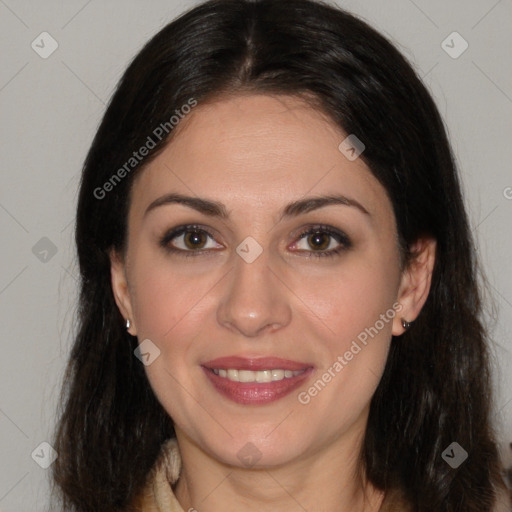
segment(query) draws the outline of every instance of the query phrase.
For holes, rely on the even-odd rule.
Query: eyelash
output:
[[[308,253],[308,257],[333,257],[352,247],[352,243],[348,236],[343,232],[326,225],[313,225],[302,231],[293,243],[295,244],[311,235],[318,234],[323,234],[330,237],[340,244],[337,248],[326,251],[314,251],[300,250],[296,252]],[[165,234],[160,240],[159,245],[167,251],[185,257],[194,257],[209,253],[213,249],[185,250],[170,246],[171,241],[180,236],[191,232],[203,234],[214,240],[213,235],[204,227],[198,225],[190,224],[176,227]]]

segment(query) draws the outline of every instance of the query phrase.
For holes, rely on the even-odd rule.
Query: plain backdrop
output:
[[[0,512],[32,512],[44,510],[48,502],[48,470],[39,467],[32,455],[43,449],[53,430],[58,393],[72,337],[77,285],[77,271],[73,242],[74,213],[81,166],[107,103],[123,70],[145,41],[173,18],[196,2],[171,0],[48,0],[44,1],[0,0],[0,85],[1,153],[0,222],[1,242],[0,297],[2,354],[0,361]],[[512,274],[511,262],[512,178],[512,58],[512,0],[346,0],[337,2],[365,19],[392,39],[412,62],[434,96],[447,125],[460,169],[472,228],[489,285],[486,299],[495,311],[488,319],[492,327],[494,374],[497,389],[495,416],[504,450],[512,439]]]

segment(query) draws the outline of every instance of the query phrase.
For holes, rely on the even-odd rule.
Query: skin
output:
[[[201,512],[254,510],[377,511],[384,496],[365,479],[359,456],[368,417],[369,403],[384,369],[392,335],[402,335],[401,317],[413,322],[427,298],[435,255],[435,241],[425,238],[416,242],[417,258],[405,269],[401,269],[395,218],[387,193],[360,158],[350,162],[337,148],[346,135],[333,122],[298,97],[240,94],[197,106],[181,124],[165,150],[142,171],[133,184],[128,223],[128,242],[124,255],[112,254],[112,285],[120,312],[131,321],[130,333],[142,340],[149,339],[161,350],[160,356],[145,369],[154,393],[174,421],[183,464],[175,493],[185,511],[192,507]],[[251,357],[274,356],[314,365],[313,375],[296,391],[270,404],[238,405],[219,394],[204,375],[200,363],[228,355]],[[398,301],[401,309],[306,406],[298,401],[297,394],[307,389],[350,348],[352,341]],[[203,250],[190,256],[165,250],[159,242],[170,229],[185,224],[198,224],[212,234]],[[318,223],[344,232],[352,243],[331,257],[317,255],[320,250],[299,235]],[[184,204],[165,204],[146,210],[154,201],[171,192],[223,203],[225,218],[202,213]],[[296,200],[338,194],[357,201],[368,213],[354,206],[333,204],[296,215],[281,216],[285,207]],[[246,263],[235,249],[249,235],[262,247],[262,253],[253,263]],[[259,450],[261,459],[252,467],[245,466],[236,454],[249,442]],[[336,239],[321,235],[329,251],[340,246]],[[187,249],[183,237],[168,241],[168,246]]]

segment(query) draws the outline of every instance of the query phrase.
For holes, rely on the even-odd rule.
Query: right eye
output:
[[[170,231],[163,237],[160,243],[163,247],[173,252],[200,252],[219,249],[224,247],[222,245],[217,243],[211,234],[199,227],[195,226],[181,226]]]

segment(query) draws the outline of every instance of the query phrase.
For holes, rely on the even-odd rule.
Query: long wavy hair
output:
[[[432,99],[412,67],[388,40],[357,18],[340,9],[314,0],[212,0],[198,5],[165,27],[144,46],[125,72],[107,108],[84,164],[78,203],[75,234],[81,278],[76,334],[64,380],[59,418],[53,444],[59,455],[53,466],[54,494],[65,511],[126,511],[143,486],[164,441],[174,435],[172,420],[156,399],[141,364],[133,353],[138,341],[126,332],[111,289],[109,250],[124,250],[132,179],[172,140],[173,130],[169,122],[192,98],[200,104],[219,96],[250,92],[302,96],[323,112],[347,134],[356,134],[367,146],[361,157],[385,188],[393,206],[401,246],[406,262],[409,247],[422,233],[434,236],[438,244],[430,294],[412,329],[393,340],[384,374],[373,398],[360,461],[369,480],[380,490],[402,489],[416,512],[490,512],[503,480],[490,417],[491,400],[488,343],[482,321],[476,257],[456,168],[442,120]],[[466,461],[455,470],[443,460],[442,452],[455,441],[470,454]],[[133,152],[146,144],[150,135],[155,145],[146,157],[133,166]],[[160,140],[154,132],[163,122],[167,128]]]

